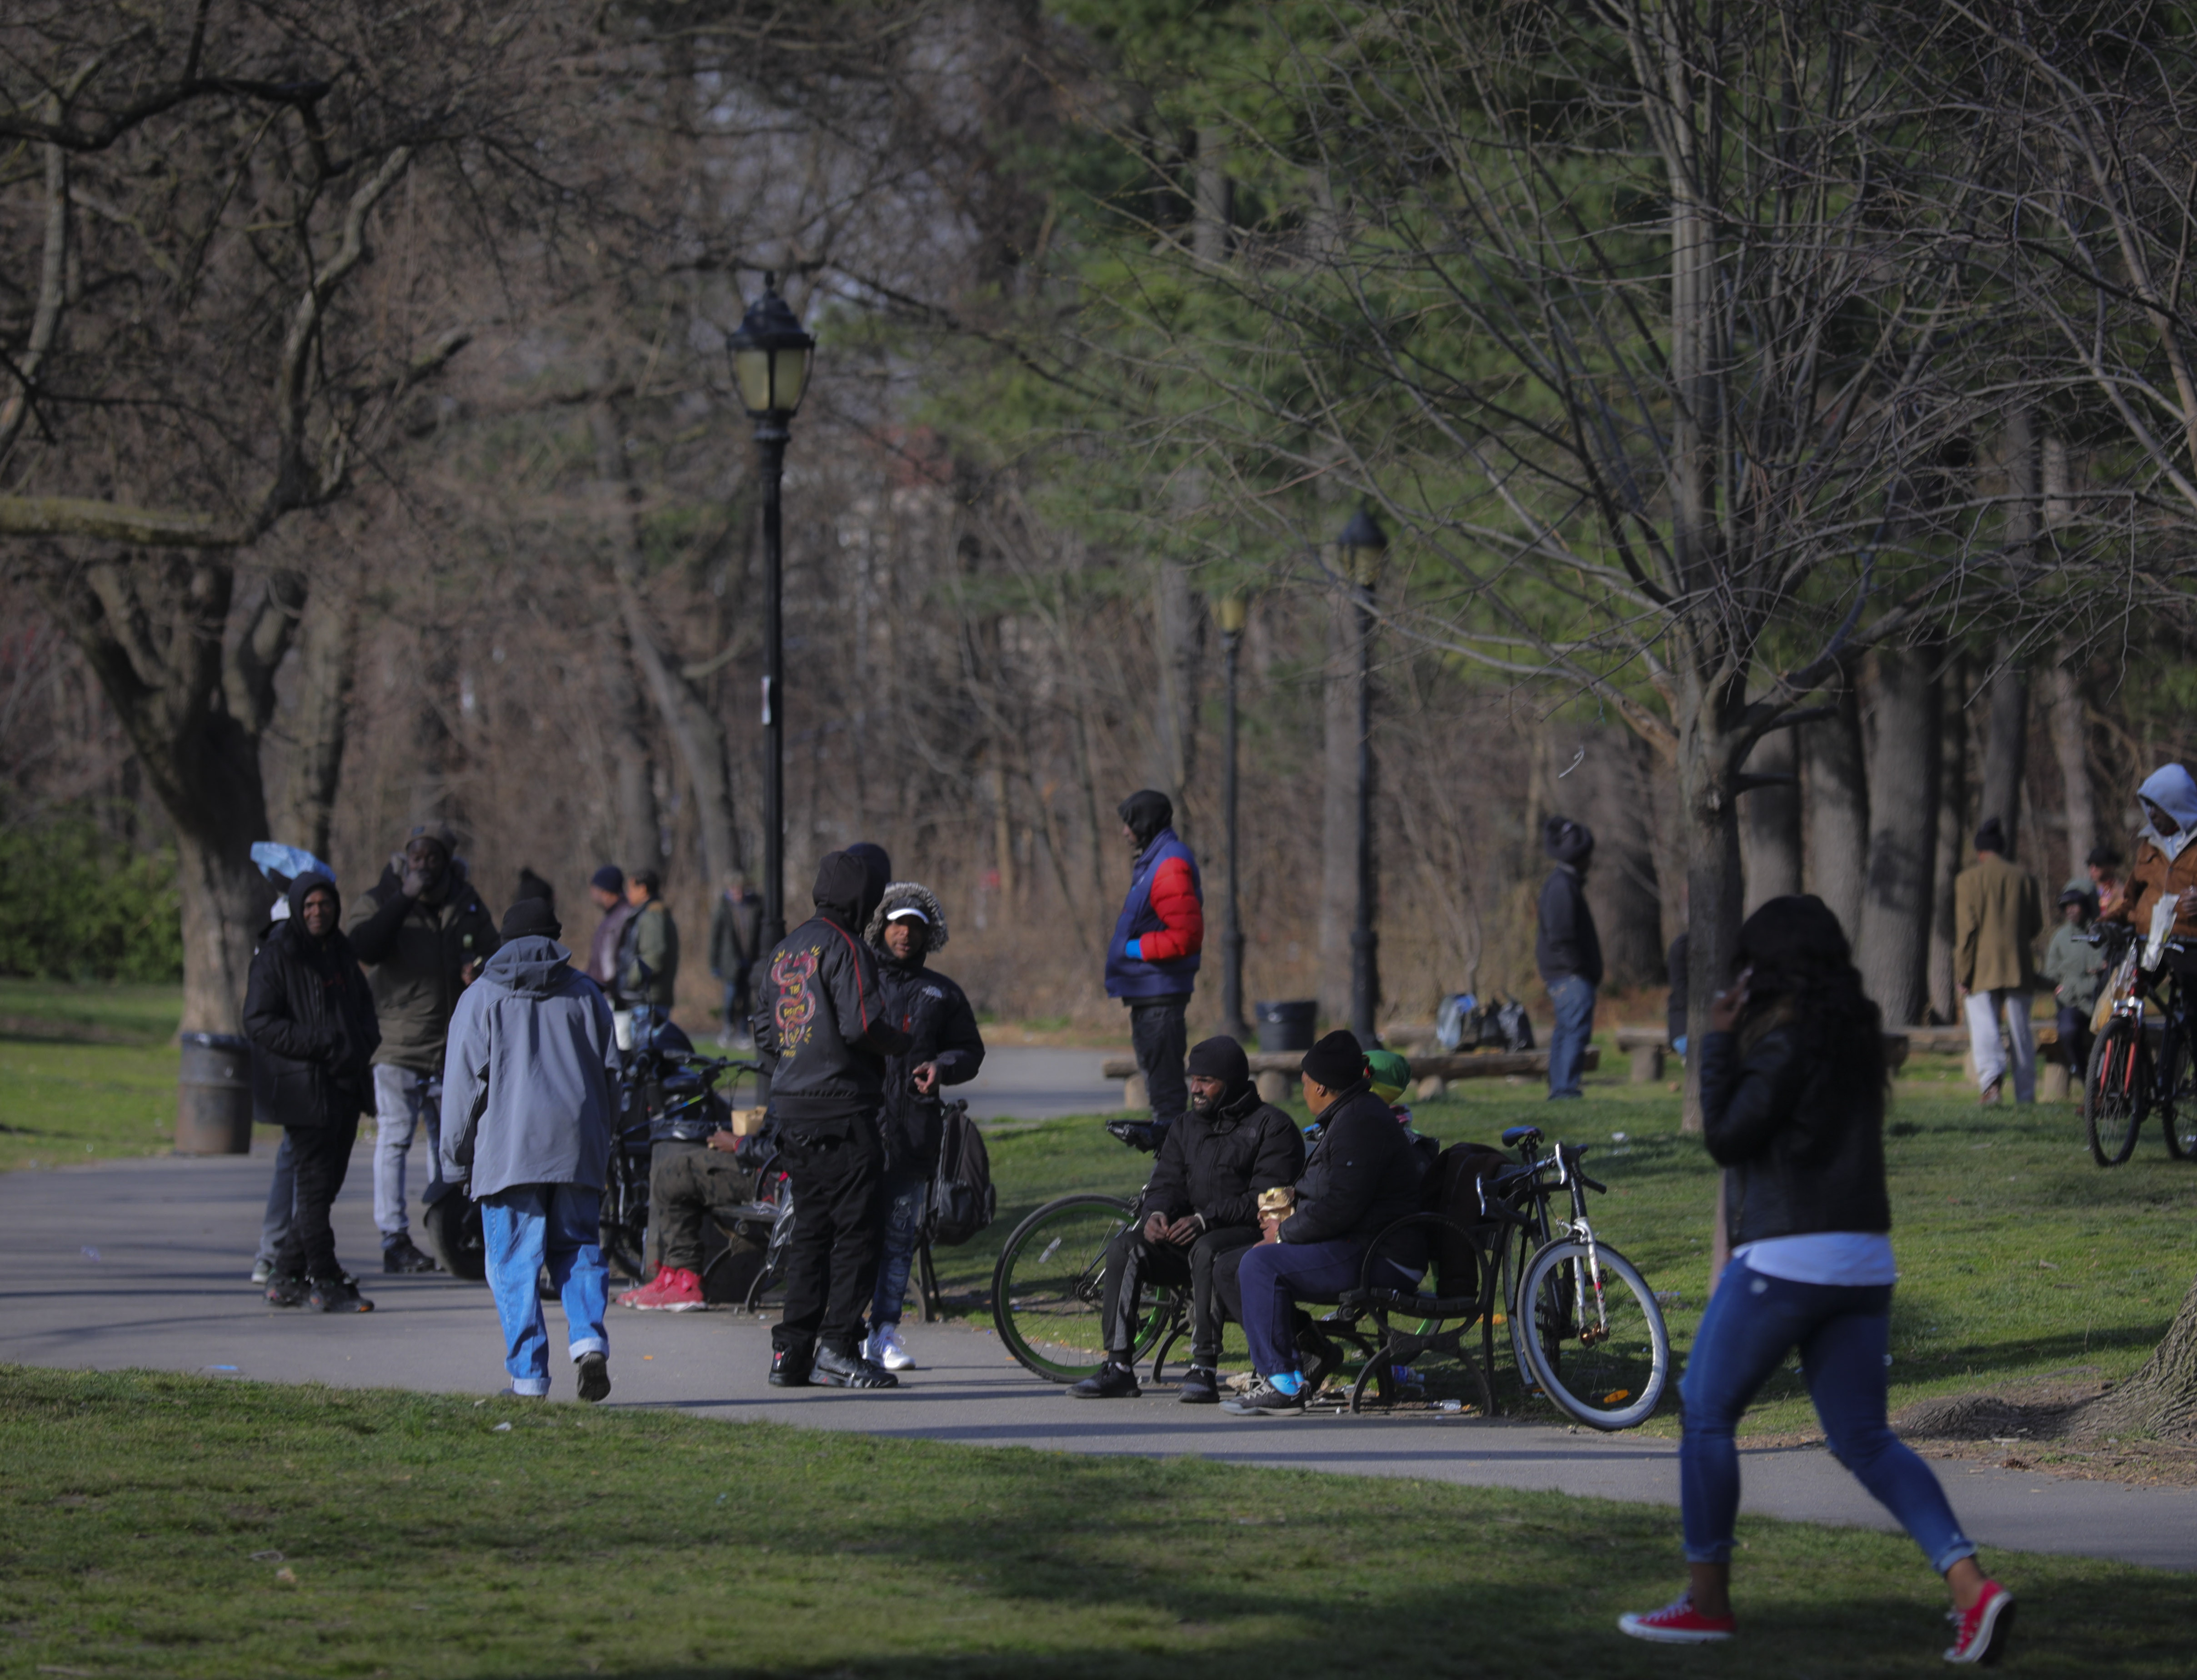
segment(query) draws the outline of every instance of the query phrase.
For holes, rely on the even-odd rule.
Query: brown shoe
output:
[[[2003,1076],[1994,1079],[1980,1089],[1978,1100],[1980,1106],[1994,1106],[2001,1103]]]

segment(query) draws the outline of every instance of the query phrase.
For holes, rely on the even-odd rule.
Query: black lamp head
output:
[[[748,307],[739,327],[728,337],[728,346],[744,407],[754,417],[790,418],[797,408],[805,391],[816,343],[775,290],[775,273],[767,273],[764,294]]]

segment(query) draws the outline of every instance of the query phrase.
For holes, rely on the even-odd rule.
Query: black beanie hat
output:
[[[1232,1091],[1248,1081],[1250,1076],[1248,1057],[1241,1045],[1232,1036],[1218,1035],[1202,1041],[1189,1051],[1186,1069],[1188,1075],[1220,1079]]]
[[[1367,1071],[1363,1047],[1352,1032],[1339,1028],[1323,1037],[1303,1056],[1300,1071],[1330,1091],[1343,1092],[1367,1078]]]
[[[540,936],[555,939],[561,934],[561,927],[552,905],[544,899],[529,897],[517,900],[506,910],[501,927],[501,939],[507,943],[522,937]]]
[[[1974,849],[1979,852],[1989,852],[2004,854],[2008,849],[2006,836],[2001,819],[1996,815],[1986,819],[1978,829],[1974,836]]]
[[[1140,847],[1149,845],[1156,835],[1171,826],[1174,814],[1171,800],[1164,793],[1146,788],[1133,794],[1119,803],[1116,814],[1133,834]]]
[[[1556,862],[1578,867],[1591,856],[1595,844],[1593,834],[1583,825],[1566,818],[1551,815],[1545,820],[1542,844],[1545,854]]]

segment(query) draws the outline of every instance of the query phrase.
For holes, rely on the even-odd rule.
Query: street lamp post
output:
[[[1243,1042],[1252,1035],[1243,1013],[1243,938],[1239,912],[1238,656],[1248,612],[1244,598],[1233,593],[1214,600],[1212,610],[1224,652],[1226,700],[1224,784],[1226,878],[1223,934],[1222,1031]]]
[[[782,568],[780,487],[791,422],[805,391],[815,344],[775,290],[775,274],[768,272],[762,297],[751,304],[728,342],[740,400],[756,424],[754,437],[761,449],[763,490],[764,605],[764,674],[762,690],[762,720],[765,739],[763,806],[763,911],[761,944],[767,950],[782,940],[786,930],[785,903]]]
[[[1356,617],[1358,715],[1356,909],[1351,939],[1352,965],[1351,1006],[1353,1033],[1368,1047],[1375,1044],[1380,990],[1375,922],[1377,892],[1371,808],[1373,768],[1371,748],[1373,590],[1388,538],[1369,509],[1361,507],[1336,539],[1353,591]]]

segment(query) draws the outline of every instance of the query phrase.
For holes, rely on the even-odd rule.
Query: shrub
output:
[[[174,851],[140,852],[103,834],[94,822],[81,814],[64,814],[29,826],[0,826],[0,974],[80,981],[173,982],[182,976],[182,943]]]

